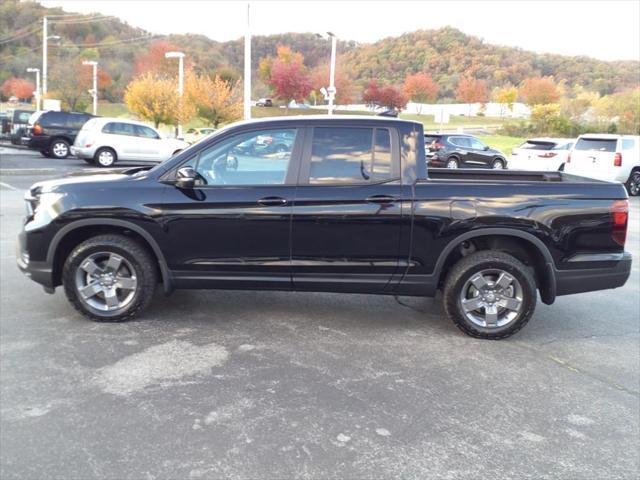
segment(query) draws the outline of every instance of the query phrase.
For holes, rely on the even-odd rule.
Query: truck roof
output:
[[[241,121],[231,124],[234,126],[269,123],[289,123],[293,122],[298,123],[315,123],[320,122],[324,123],[328,122],[333,123],[349,123],[354,121],[369,122],[373,123],[377,122],[384,123],[403,123],[417,125],[422,125],[421,123],[413,120],[408,120],[389,117],[372,116],[364,115],[333,115],[319,114],[317,115],[309,115],[266,117]]]

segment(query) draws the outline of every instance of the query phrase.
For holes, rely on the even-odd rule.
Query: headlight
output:
[[[42,211],[47,213],[51,219],[56,218],[60,212],[58,207],[59,205],[59,201],[67,195],[63,193],[53,192],[48,192],[40,194],[38,204],[35,210],[36,215]]]

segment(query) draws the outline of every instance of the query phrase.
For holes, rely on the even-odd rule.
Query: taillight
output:
[[[546,152],[546,153],[539,155],[539,157],[544,158],[552,158],[556,156],[557,154],[554,152]]]
[[[627,227],[628,223],[629,201],[627,200],[619,200],[614,202],[610,208],[610,212],[612,223],[612,233],[611,231],[612,238],[615,242],[624,247],[626,239]]]
[[[42,134],[42,128],[40,124],[38,123],[36,123],[33,128],[33,133],[34,135],[38,135]]]
[[[614,162],[614,166],[618,167],[622,166],[622,157],[621,153],[615,153]]]

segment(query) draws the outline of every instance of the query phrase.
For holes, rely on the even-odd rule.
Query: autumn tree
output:
[[[618,127],[618,131],[624,133],[632,133],[636,135],[640,134],[640,88],[635,88],[602,97],[595,104],[596,113],[603,118],[609,120],[617,121]]]
[[[512,110],[515,102],[516,102],[518,94],[517,88],[513,86],[506,86],[496,90],[494,97],[495,101],[500,104],[501,108],[501,117],[504,116],[505,110]]]
[[[178,123],[179,117],[178,112],[179,108],[175,82],[169,79],[158,78],[151,73],[147,73],[130,82],[125,91],[124,101],[129,109],[143,119],[153,122],[156,128],[161,124],[173,124]]]
[[[135,60],[134,69],[134,78],[148,73],[152,73],[157,77],[175,77],[177,74],[177,67],[175,59],[165,59],[165,53],[172,51],[180,50],[180,47],[165,40],[159,40],[152,43],[147,51],[137,56]],[[189,69],[189,65],[187,62],[186,69]]]
[[[483,104],[487,102],[489,98],[489,95],[486,81],[470,77],[462,77],[459,81],[456,90],[456,99],[461,102],[469,104],[469,116],[471,113],[471,104],[475,103],[479,103]]]
[[[88,106],[90,97],[88,92],[92,87],[93,83],[92,74],[92,68],[82,64],[82,58],[73,58],[65,61],[61,60],[55,63],[51,71],[49,80],[50,90],[48,93],[48,97],[60,99],[64,108],[73,111],[84,111]],[[97,76],[98,96],[101,97],[101,93],[112,84],[112,78],[108,72],[103,68],[98,67]]]
[[[277,49],[278,55],[276,58],[268,57],[261,61],[259,72],[260,76],[264,79],[265,83],[271,87],[275,97],[283,100],[288,103],[291,99],[299,102],[309,95],[313,88],[312,81],[304,64],[302,54],[293,51],[287,47],[281,46]]]
[[[353,102],[354,96],[354,86],[353,81],[347,74],[339,63],[336,69],[334,82],[336,90],[335,104],[348,104]],[[321,88],[328,88],[329,84],[330,68],[329,64],[325,64],[315,68],[311,75],[313,90],[319,94]]]
[[[433,103],[437,100],[439,89],[438,85],[428,73],[418,73],[413,75],[408,75],[405,79],[403,90],[404,95],[411,101],[418,104],[418,109],[417,114],[421,113],[422,104],[429,103]]]
[[[558,103],[561,96],[560,90],[552,77],[533,77],[524,81],[519,92],[520,96],[525,103],[531,106]]]
[[[198,116],[209,121],[216,128],[222,123],[228,123],[242,118],[243,106],[240,95],[241,89],[241,82],[238,80],[233,84],[219,76],[211,77],[203,75],[188,80],[186,90],[187,96],[191,98],[195,107]]]
[[[35,85],[29,80],[14,77],[3,82],[1,89],[2,95],[5,97],[16,96],[18,99],[27,100],[31,98],[35,89]]]
[[[385,107],[391,109],[396,109],[400,110],[406,107],[408,100],[406,96],[396,87],[390,85],[388,86],[379,86],[376,80],[371,80],[363,92],[363,101],[368,105]]]

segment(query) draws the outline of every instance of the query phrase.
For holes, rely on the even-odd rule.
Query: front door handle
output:
[[[368,203],[383,204],[388,204],[393,203],[397,200],[395,197],[386,195],[374,195],[367,198],[366,197],[366,202]]]
[[[265,197],[258,200],[257,203],[262,206],[283,206],[287,204],[289,200],[279,197],[271,196],[273,197]]]

